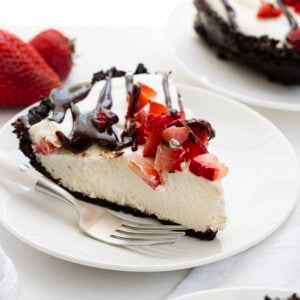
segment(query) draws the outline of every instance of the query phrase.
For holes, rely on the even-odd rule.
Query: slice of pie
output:
[[[163,221],[181,224],[191,229],[186,232],[201,239],[212,240],[219,229],[223,229],[226,222],[223,195],[220,180],[227,172],[227,167],[219,162],[216,156],[208,152],[208,142],[214,135],[214,130],[209,122],[192,116],[190,111],[184,108],[181,98],[168,74],[164,73],[149,74],[143,65],[139,65],[134,73],[125,73],[114,68],[96,73],[90,83],[78,85],[71,88],[53,89],[48,98],[42,98],[39,105],[29,110],[28,115],[20,118],[14,123],[15,130],[20,142],[20,148],[36,169],[62,186],[80,199],[118,210],[142,216],[151,216]]]
[[[268,0],[264,1],[258,0],[194,0],[194,4],[197,10],[194,25],[195,30],[201,37],[205,41],[216,50],[220,58],[231,60],[247,65],[267,75],[271,80],[280,82],[286,84],[300,84],[300,1],[282,0]]]

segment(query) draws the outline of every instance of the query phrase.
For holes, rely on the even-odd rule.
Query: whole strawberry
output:
[[[72,67],[72,56],[74,52],[74,43],[66,37],[60,32],[56,30],[52,29],[47,30],[43,31],[37,35],[31,40],[29,42],[39,53],[53,70],[57,73],[61,80],[66,79],[70,72]]]
[[[24,106],[32,103],[38,100],[42,96],[47,96],[50,90],[61,85],[60,79],[57,75],[47,64],[44,60],[34,48],[14,35],[4,30],[0,30],[0,106]]]

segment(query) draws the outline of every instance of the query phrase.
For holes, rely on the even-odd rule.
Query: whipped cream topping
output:
[[[256,15],[258,10],[262,3],[261,0],[229,0],[228,2],[235,12],[235,19],[240,31],[241,32],[246,35],[254,36],[258,37],[266,35],[270,38],[277,39],[281,44],[289,45],[285,38],[290,30],[290,25],[286,16],[283,13],[280,17],[274,18],[259,19]],[[228,23],[229,23],[227,12],[225,8],[222,0],[209,0],[208,3],[213,10]],[[292,15],[300,25],[300,14],[295,13],[294,8],[287,6],[287,9]],[[267,1],[277,6],[278,6],[277,0],[269,0]]]

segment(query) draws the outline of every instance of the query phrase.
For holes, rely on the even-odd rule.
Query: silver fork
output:
[[[186,227],[179,225],[164,225],[157,222],[156,224],[149,224],[144,222],[130,221],[118,216],[104,208],[78,200],[68,192],[35,170],[28,164],[21,164],[15,161],[4,152],[0,150],[0,177],[4,178],[22,185],[29,187],[29,188],[55,197],[63,200],[74,208],[78,214],[78,224],[81,231],[93,238],[111,245],[120,246],[139,246],[163,244],[169,244],[173,243],[180,237],[185,234]]]

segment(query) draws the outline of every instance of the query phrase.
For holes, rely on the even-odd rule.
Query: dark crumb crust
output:
[[[286,84],[300,84],[300,51],[293,48],[289,48],[285,46],[278,47],[279,41],[265,36],[257,37],[244,35],[225,22],[217,13],[210,8],[208,1],[202,0],[193,0],[198,12],[194,24],[195,30],[208,44],[216,48],[219,57],[245,64],[266,74],[270,80],[280,82]]]
[[[17,136],[19,140],[19,148],[29,159],[32,166],[41,173],[59,185],[61,185],[59,181],[52,178],[51,174],[47,171],[37,159],[33,150],[33,146],[29,134],[29,126],[39,122],[46,117],[52,108],[51,101],[47,98],[41,98],[40,104],[30,109],[27,116],[18,118],[13,124],[14,132]],[[105,199],[95,198],[91,198],[81,193],[68,190],[68,191],[77,198],[85,201],[91,203],[112,209],[116,211],[120,211],[141,217],[148,217],[157,218],[155,215],[149,215],[128,206],[121,206]],[[210,230],[204,232],[197,232],[193,230],[187,230],[185,234],[203,240],[213,240],[218,233]],[[119,77],[124,75],[124,72],[113,68],[106,72],[101,71],[94,74],[92,82],[95,82],[104,79],[107,75],[109,71],[113,70],[113,77]],[[147,69],[141,64],[137,67],[135,74],[147,73]],[[170,221],[158,220],[161,222],[167,224],[172,224]]]

